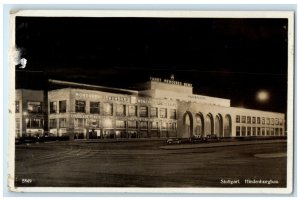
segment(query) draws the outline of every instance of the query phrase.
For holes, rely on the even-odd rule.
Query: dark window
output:
[[[66,100],[62,101],[59,101],[59,113],[66,113]]]
[[[250,124],[251,124],[251,117],[249,115],[247,118],[247,123]]]
[[[148,117],[148,107],[146,106],[140,106],[140,112],[139,110],[140,116],[141,117]]]
[[[50,129],[53,128],[57,128],[57,123],[56,119],[50,119],[50,124],[49,122],[50,126],[49,124]]]
[[[242,129],[242,136],[245,136],[246,134],[246,127],[243,126]]]
[[[137,107],[133,105],[132,105],[128,107],[128,115],[131,116],[137,116]]]
[[[100,112],[100,103],[98,102],[90,102],[90,113],[93,114],[99,114]]]
[[[261,124],[260,123],[261,118],[259,117],[257,117],[257,124]]]
[[[266,118],[266,124],[269,125],[270,123],[270,118]]]
[[[165,108],[160,108],[160,118],[167,118],[167,109]]]
[[[57,111],[57,102],[50,102],[50,113],[56,113]]]
[[[170,109],[170,119],[176,119],[176,109]]]
[[[117,105],[116,114],[118,116],[125,116],[126,114],[126,105]]]
[[[151,112],[150,116],[153,117],[158,117],[158,108],[154,107],[151,107]]]
[[[256,122],[256,117],[252,117],[252,123],[255,124]]]
[[[247,127],[247,136],[250,136],[251,134],[251,127]]]
[[[257,135],[260,135],[261,133],[261,128],[259,126],[257,129]]]
[[[19,101],[15,101],[15,113],[19,113],[20,112]]]
[[[265,128],[263,127],[261,128],[262,132],[263,137],[265,134]]]
[[[256,127],[252,127],[252,135],[255,136],[256,134]]]
[[[42,109],[41,102],[30,102],[32,101],[28,102],[27,106],[29,114],[30,113],[42,113]]]
[[[236,136],[240,136],[240,127],[238,125],[236,128]]]
[[[240,115],[237,115],[236,118],[236,123],[240,123]]]
[[[265,124],[265,119],[266,118],[262,117],[262,124]]]
[[[86,102],[84,101],[76,100],[75,111],[76,112],[80,112],[85,113],[85,108]]]
[[[246,123],[246,116],[242,116],[242,123]]]

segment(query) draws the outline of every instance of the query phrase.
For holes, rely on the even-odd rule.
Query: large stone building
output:
[[[44,129],[48,131],[50,135],[61,136],[68,136],[72,139],[139,138],[164,138],[175,137],[186,138],[194,136],[199,137],[214,134],[220,137],[268,136],[281,136],[285,135],[285,116],[281,113],[262,111],[235,107],[231,107],[229,99],[218,98],[193,94],[193,89],[192,84],[179,82],[172,78],[169,80],[151,77],[149,81],[140,85],[141,90],[137,91],[90,85],[51,80],[50,82],[62,86],[61,88],[49,91],[47,97],[47,112],[48,127]],[[24,104],[29,108],[32,102],[26,99],[18,98]],[[17,137],[29,132],[23,125],[22,132],[18,131]],[[42,96],[43,92],[33,92],[38,93]],[[44,100],[41,96],[39,101]],[[27,117],[25,121],[32,118]],[[16,116],[16,120],[21,117]],[[42,123],[42,115],[40,119]]]

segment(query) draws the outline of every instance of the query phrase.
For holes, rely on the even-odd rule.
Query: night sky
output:
[[[136,84],[149,80],[150,76],[165,78],[169,79],[171,74],[175,74],[175,80],[192,83],[194,88],[194,93],[231,99],[232,106],[280,112],[286,112],[287,94],[287,19],[214,19],[204,18],[200,19],[160,18],[76,18],[16,17],[16,45],[21,52],[21,57],[27,59],[27,65],[25,69],[16,68],[16,88],[47,89],[47,79],[55,79],[107,86],[136,89]],[[264,102],[256,101],[256,93],[262,89],[270,93],[269,101]]]

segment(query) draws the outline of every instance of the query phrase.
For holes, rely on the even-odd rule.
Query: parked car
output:
[[[215,134],[211,134],[207,135],[207,140],[214,141],[218,141],[219,139],[219,137]]]
[[[169,144],[181,144],[182,140],[181,142],[181,139],[177,138],[170,138],[168,139],[167,139],[166,143]]]
[[[190,143],[197,143],[206,142],[207,140],[207,138],[203,136],[192,136],[194,137],[190,137],[189,140]]]

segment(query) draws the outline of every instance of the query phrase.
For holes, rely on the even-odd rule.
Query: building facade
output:
[[[136,91],[95,86],[86,86],[85,84],[83,89],[80,84],[76,83],[57,81],[57,83],[65,85],[64,87],[59,89],[48,91],[46,104],[47,123],[49,135],[58,136],[68,136],[72,139],[94,139],[145,138],[164,138],[177,137],[181,138],[198,137],[202,137],[213,134],[222,137],[280,136],[286,135],[285,128],[285,115],[281,113],[262,111],[235,107],[231,107],[229,99],[218,98],[193,94],[193,89],[192,84],[175,81],[173,77],[169,80],[153,77],[147,82],[139,85],[141,90]],[[29,108],[33,100],[27,100],[17,96],[19,100]],[[35,113],[35,116],[28,116],[27,119],[35,119],[39,116]],[[44,97],[36,98],[37,102],[42,101]],[[41,96],[43,92],[35,92]],[[20,117],[16,114],[16,121]],[[22,136],[22,132],[15,136]],[[45,122],[43,120],[41,115],[40,121]],[[32,127],[33,124],[25,124]],[[44,125],[41,122],[38,126]],[[27,131],[24,127],[23,131]]]
[[[23,136],[42,136],[44,132],[45,128],[45,119],[47,119],[47,111],[46,113],[47,108],[45,104],[44,97],[45,99],[44,91],[33,90],[23,89],[17,89],[15,93],[16,100],[15,101],[15,135],[17,139]]]

